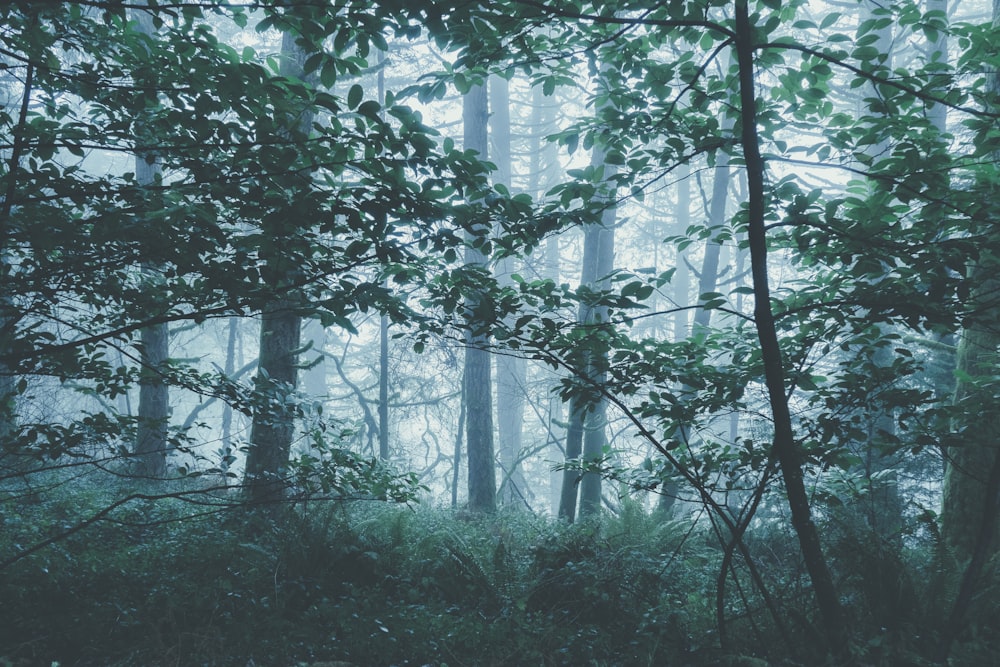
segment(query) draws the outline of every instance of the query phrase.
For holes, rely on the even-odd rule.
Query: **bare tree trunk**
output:
[[[898,542],[901,536],[903,504],[899,494],[897,476],[891,469],[894,463],[893,459],[885,455],[885,450],[879,443],[880,433],[895,433],[895,421],[891,409],[868,415],[868,442],[859,443],[864,451],[863,468],[859,471],[865,476],[871,491],[860,503],[869,528],[878,539]],[[881,66],[891,72],[893,53],[893,41],[892,26],[888,25],[874,31],[878,38],[873,46],[886,57]],[[876,161],[888,155],[892,149],[889,140],[883,139],[868,148],[866,158]],[[874,365],[885,368],[891,366],[895,354],[887,347],[881,347],[871,359]],[[877,11],[881,6],[878,0],[862,0],[862,20],[874,20],[878,18]],[[877,98],[878,94],[874,86],[869,84],[866,88],[868,98]],[[878,115],[862,102],[858,117],[866,113]],[[881,324],[877,327],[880,337],[889,333],[889,327]]]
[[[462,455],[462,448],[465,431],[465,425],[467,413],[467,407],[465,395],[464,382],[460,393],[459,416],[455,439],[453,462],[453,474],[451,482],[451,505],[453,509],[458,507],[458,494]]]
[[[390,454],[389,442],[390,438],[389,407],[389,335],[390,319],[388,315],[382,314],[380,318],[379,337],[379,381],[378,424],[379,460],[388,461]],[[384,120],[385,92],[385,53],[380,51],[378,55],[377,98],[382,109],[381,113]]]
[[[493,435],[491,354],[488,349],[488,336],[470,331],[466,332],[466,351],[463,383],[467,409],[466,418],[468,465],[469,509],[474,512],[493,512],[496,508],[496,482]],[[486,83],[472,87],[465,95],[463,103],[464,143],[466,150],[475,150],[484,161],[488,157],[487,138],[488,106]],[[474,236],[470,233],[465,253],[465,264],[487,267],[487,257],[474,244]],[[467,303],[469,312],[474,311],[476,303]]]
[[[233,410],[228,401],[224,403],[221,422],[221,437],[222,447],[220,469],[224,472],[228,472],[234,456],[234,450],[232,442],[232,432]],[[228,319],[228,328],[226,355],[224,366],[224,374],[227,379],[232,379],[236,366],[236,345],[239,331],[238,326],[239,319],[234,316]]]
[[[766,204],[764,196],[765,164],[760,152],[756,110],[754,60],[754,26],[749,19],[748,0],[737,0],[735,7],[735,37],[740,89],[743,153],[748,185],[748,235],[755,302],[755,321],[762,357],[774,429],[773,451],[779,463],[799,544],[823,621],[826,638],[831,652],[846,658],[848,647],[846,627],[842,609],[811,513],[809,498],[804,485],[802,456],[794,436],[785,382],[785,369],[771,305],[767,259]]]
[[[496,357],[498,455],[501,469],[500,502],[509,506],[527,506],[527,487],[519,467],[522,445],[522,430],[524,417],[527,365],[523,358],[514,354],[503,354]],[[497,166],[494,182],[510,189],[512,184],[511,165],[511,136],[508,83],[506,79],[493,75],[489,79],[491,145],[493,152],[491,161]],[[504,257],[497,265],[496,276],[500,286],[513,286],[512,276],[516,270],[514,258]]]
[[[255,381],[257,404],[254,412],[245,475],[245,489],[248,500],[254,503],[274,502],[284,496],[286,471],[295,431],[295,410],[290,397],[296,391],[298,376],[298,354],[300,347],[302,319],[290,285],[294,282],[293,269],[287,268],[274,270],[271,287],[275,293],[289,293],[288,297],[274,299],[262,312],[258,374]],[[306,55],[291,32],[285,32],[282,41],[281,75],[301,79],[305,78],[303,67]],[[304,110],[295,118],[289,118],[289,134],[305,135],[312,124],[313,114],[311,110]],[[280,255],[282,231],[278,223],[274,229],[265,228],[263,232],[273,237],[272,244]],[[305,185],[311,174],[301,172],[293,175],[295,186]],[[286,264],[277,258],[276,265]]]
[[[674,300],[680,308],[674,313],[673,332],[673,340],[677,342],[687,339],[690,333],[691,321],[688,310],[684,309],[691,297],[691,276],[685,261],[687,251],[678,249],[675,261],[675,273],[671,283],[674,289]],[[690,166],[685,164],[679,171],[677,189],[676,234],[685,235],[691,222],[690,208],[691,204],[691,173]],[[655,508],[664,517],[669,518],[674,510],[680,486],[676,480],[669,479],[662,482]]]
[[[161,478],[165,475],[168,450],[168,434],[167,430],[170,410],[168,387],[162,376],[162,369],[169,356],[169,336],[167,323],[150,325],[141,330],[139,350],[141,369],[135,449],[135,471],[138,476],[153,479]],[[162,166],[153,152],[136,154],[136,181],[141,188],[155,185],[161,178]],[[133,13],[139,32],[151,38],[154,34],[153,17],[150,12],[138,10]],[[148,265],[143,268],[147,276],[145,289],[156,290],[156,268]],[[150,141],[143,137],[137,137],[137,145],[150,145]],[[137,119],[137,128],[142,129],[141,119]]]
[[[245,474],[248,499],[255,503],[273,502],[283,497],[286,481],[286,469],[295,432],[295,413],[289,402],[289,398],[296,388],[298,371],[297,355],[299,347],[302,318],[295,309],[295,304],[288,301],[276,301],[262,314],[258,374],[255,381],[257,404],[254,412]]]
[[[606,192],[594,203],[603,205],[599,221],[584,227],[584,247],[580,285],[598,291],[610,287],[609,276],[614,266],[614,225],[616,217],[616,206],[613,182],[614,167],[607,162],[608,146],[596,143],[591,156],[591,165],[604,171]],[[607,401],[602,395],[595,400],[591,401],[576,397],[570,403],[570,421],[567,433],[566,458],[571,461],[581,456],[585,465],[601,460],[606,445]],[[574,520],[577,479],[580,487],[580,517],[586,517],[598,513],[601,506],[601,475],[597,472],[584,472],[582,476],[576,471],[566,470],[564,476],[560,516],[570,521]],[[599,386],[604,383],[607,374],[602,369],[607,366],[607,350],[591,349],[587,354],[582,373],[586,382]],[[578,314],[578,321],[582,326],[596,327],[608,321],[608,308],[581,303]],[[597,86],[603,88],[607,86],[608,67],[604,66]],[[599,349],[602,344],[596,340],[591,345]],[[582,452],[578,448],[578,437],[582,442]],[[597,112],[607,111],[606,105]]]

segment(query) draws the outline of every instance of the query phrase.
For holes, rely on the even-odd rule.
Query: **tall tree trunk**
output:
[[[140,344],[139,349],[141,369],[135,450],[136,475],[152,479],[161,478],[165,475],[168,450],[169,393],[167,385],[162,376],[163,365],[169,357],[169,337],[167,323],[160,323],[143,328],[140,332]],[[136,179],[139,186],[144,187],[155,185],[161,178],[162,166],[153,152],[136,154]],[[153,16],[149,11],[137,10],[133,14],[139,32],[150,37],[154,36]],[[156,267],[147,265],[143,268],[147,276],[145,289],[156,290]],[[139,136],[136,142],[140,145],[151,145],[152,139]],[[137,126],[142,134],[142,119],[138,119]],[[137,78],[153,78],[141,73]]]
[[[221,423],[221,438],[222,446],[220,468],[224,473],[228,472],[234,456],[234,449],[232,443],[232,432],[233,410],[232,405],[227,400],[223,407]],[[233,316],[228,319],[226,356],[224,364],[224,374],[227,379],[232,378],[236,368],[236,353],[239,328],[238,329],[239,318]]]
[[[453,509],[458,507],[459,480],[460,476],[462,456],[462,449],[465,432],[465,427],[467,412],[467,405],[465,396],[464,381],[460,392],[459,413],[458,423],[455,438],[453,462],[453,474],[451,482],[451,505]]]
[[[488,347],[488,336],[470,330],[466,331],[466,350],[463,382],[466,401],[466,443],[468,467],[469,510],[475,512],[493,512],[496,508],[496,482],[493,433],[491,356]],[[488,159],[488,101],[486,83],[472,87],[465,95],[463,101],[464,148],[478,152],[480,159]],[[469,233],[465,253],[465,264],[487,267],[487,257],[474,244],[475,234]],[[474,311],[476,303],[474,296],[467,305],[470,312]],[[476,232],[486,232],[485,220]]]
[[[971,562],[977,550],[996,551],[995,536],[998,526],[997,489],[991,484],[991,473],[998,464],[1000,424],[992,397],[995,387],[987,380],[996,375],[996,359],[1000,344],[1000,263],[993,254],[984,251],[969,269],[969,282],[972,288],[967,304],[971,313],[962,332],[957,352],[957,381],[954,398],[955,405],[967,406],[965,423],[955,425],[967,436],[961,446],[948,447],[945,451],[946,463],[941,521],[943,536],[961,563]],[[985,209],[979,217],[984,220],[996,220],[1000,209],[1000,190],[994,182],[979,184]],[[1000,71],[993,69],[988,73],[987,86],[991,99],[1000,96]],[[993,29],[1000,32],[1000,0],[993,0]],[[987,237],[989,243],[997,244],[998,235],[994,232]],[[1000,166],[1000,152],[993,154],[993,163]]]
[[[743,154],[748,184],[748,238],[755,303],[755,321],[761,352],[774,430],[772,449],[779,463],[792,516],[792,522],[823,620],[825,633],[831,652],[846,658],[848,647],[846,626],[841,606],[811,513],[809,498],[804,485],[802,456],[794,436],[785,382],[785,369],[771,305],[767,258],[766,205],[764,193],[765,164],[760,151],[757,122],[754,63],[754,26],[750,19],[747,0],[737,0],[735,7],[735,35],[740,92]]]
[[[939,63],[943,65],[949,62],[948,32],[944,30],[939,30],[934,32],[934,39],[927,44],[927,59],[931,62]],[[928,116],[933,126],[940,133],[947,132],[947,107],[941,104],[931,104],[928,108]],[[926,12],[939,12],[944,21],[948,21],[948,0],[925,0]],[[938,93],[945,91],[949,84],[947,74],[933,80],[932,88]]]
[[[289,399],[297,388],[298,364],[302,324],[301,305],[294,297],[292,269],[276,268],[270,275],[271,287],[275,295],[284,293],[289,296],[277,297],[262,310],[261,319],[259,363],[255,386],[257,401],[254,411],[245,474],[245,493],[251,503],[265,503],[280,500],[284,495],[286,470],[295,432],[295,412]],[[280,74],[299,79],[305,79],[303,64],[307,56],[292,32],[286,31],[283,36]],[[279,255],[274,261],[278,267],[287,266],[280,258],[284,227],[295,227],[293,223],[282,221],[268,226],[262,231],[272,237],[271,243]],[[309,132],[313,118],[312,110],[302,110],[297,117],[288,118],[289,135],[303,136]],[[290,187],[304,187],[312,174],[299,172],[293,175]]]
[[[27,62],[24,73],[23,88],[18,106],[18,118],[16,127],[10,138],[11,147],[6,167],[6,180],[0,186],[0,265],[0,354],[7,354],[13,349],[18,312],[12,299],[14,295],[7,281],[7,276],[12,275],[8,250],[11,215],[18,186],[18,173],[21,167],[21,160],[27,146],[25,134],[29,120],[29,112],[34,88],[35,66]],[[17,412],[18,380],[10,366],[0,360],[0,446],[12,436],[17,426]],[[19,456],[14,456],[13,465],[18,468],[23,467]],[[2,460],[3,466],[7,465],[8,461]],[[0,452],[10,451],[4,447]],[[11,73],[7,69],[5,76]]]
[[[957,352],[955,404],[967,409],[966,423],[959,425],[966,437],[963,445],[946,448],[946,465],[941,519],[943,536],[960,562],[966,564],[959,589],[944,631],[939,656],[940,663],[946,663],[953,643],[962,631],[985,568],[998,552],[997,538],[1000,526],[1000,422],[995,406],[996,384],[988,380],[996,376],[996,360],[1000,345],[1000,262],[993,253],[983,252],[970,268],[969,279],[973,288],[969,298],[972,314],[966,321]],[[994,178],[980,185],[986,208],[979,217],[984,220],[996,221],[1000,216],[1000,188]],[[988,99],[1000,100],[1000,68],[994,66],[987,74]],[[1000,0],[993,0],[992,26],[995,33],[1000,32]],[[1000,236],[994,231],[987,236],[988,243],[995,246]],[[1000,150],[992,154],[994,171],[1000,164]],[[987,109],[996,113],[1000,108],[995,103]]]
[[[555,142],[543,139],[557,131],[555,120],[557,108],[553,96],[545,95],[542,86],[534,86],[532,90],[532,110],[528,157],[529,161],[528,192],[536,197],[541,197],[556,181],[560,175],[558,150]],[[546,449],[551,460],[565,455],[561,445],[565,437],[564,432],[563,403],[558,396],[550,395],[545,409]],[[560,266],[559,235],[552,235],[545,240],[543,253],[536,255],[535,269],[542,278],[551,279],[555,284],[559,284]],[[550,468],[548,500],[547,504],[554,515],[558,515],[561,501],[562,476],[559,470]]]
[[[690,333],[691,321],[688,310],[684,308],[691,298],[691,275],[686,264],[687,251],[678,249],[675,261],[675,273],[671,283],[674,289],[674,301],[680,307],[673,315],[673,340],[677,342],[687,339]],[[686,164],[678,170],[676,224],[675,222],[676,235],[686,234],[691,222],[690,208],[691,204],[691,168]],[[676,479],[665,479],[660,487],[656,507],[662,517],[669,518],[674,510],[680,486]]]
[[[389,442],[390,438],[389,407],[389,319],[388,315],[382,315],[380,319],[379,334],[379,364],[378,387],[379,396],[378,403],[378,426],[379,460],[388,461],[390,454]]]
[[[719,152],[714,173],[712,193],[709,205],[709,228],[714,232],[720,231],[726,222],[726,208],[731,177],[729,166],[730,159],[727,153]],[[722,245],[710,239],[706,244],[698,286],[699,295],[716,291],[718,286]],[[694,335],[707,332],[711,321],[712,310],[703,308],[695,310],[693,329]],[[721,132],[726,137],[730,136],[733,128],[733,120],[727,117],[722,121]]]
[[[388,461],[390,454],[389,442],[390,438],[389,407],[389,359],[390,319],[388,315],[382,313],[379,324],[379,370],[378,389],[379,393],[378,412],[378,424],[379,460]],[[385,119],[385,52],[379,50],[378,56],[377,95],[381,117]],[[388,287],[388,280],[383,286]]]
[[[895,430],[895,418],[889,409],[868,416],[868,441],[860,444],[864,447],[863,473],[871,491],[863,500],[864,512],[869,529],[881,539],[898,542],[901,537],[903,504],[899,492],[897,475],[891,469],[896,462],[894,458],[885,454],[885,449],[879,441],[882,433],[893,434]],[[891,72],[893,53],[893,37],[892,26],[888,25],[874,31],[878,38],[874,45],[878,52],[885,55],[885,61],[880,65]],[[888,139],[883,139],[870,147],[867,157],[875,162],[889,155],[892,148]],[[894,354],[889,347],[882,347],[873,355],[872,364],[882,368],[890,367],[894,359]],[[862,20],[875,19],[879,16],[876,12],[882,5],[878,0],[862,0]],[[889,334],[889,328],[884,325],[877,325],[880,337]],[[869,84],[867,97],[877,98],[877,91]],[[867,108],[860,111],[876,114]]]
[[[584,230],[584,247],[581,272],[581,286],[597,291],[605,290],[610,286],[609,277],[614,265],[614,225],[616,217],[616,196],[613,184],[614,167],[607,162],[608,146],[597,142],[591,156],[591,166],[604,172],[606,190],[594,203],[603,206],[599,221],[586,226]],[[607,400],[601,395],[594,401],[575,396],[570,402],[570,422],[567,430],[566,459],[572,461],[581,457],[585,465],[600,460],[603,456],[606,443]],[[587,517],[599,512],[601,504],[601,475],[596,472],[585,472],[581,475],[576,470],[565,470],[560,508],[560,517],[574,521],[577,487],[579,483],[580,517]],[[585,381],[600,386],[606,379],[607,349],[597,349],[602,343],[595,342],[587,353],[582,371]],[[578,314],[578,321],[582,326],[593,327],[607,322],[608,314],[606,307],[581,303]],[[607,86],[608,66],[603,66],[598,85],[601,89]],[[598,108],[598,113],[607,112],[607,104]]]
[[[501,470],[500,502],[509,506],[527,507],[527,488],[519,466],[522,446],[522,430],[524,417],[527,364],[523,358],[514,354],[503,354],[496,357],[498,451]],[[511,162],[511,136],[508,80],[495,75],[489,79],[491,145],[493,149],[492,162],[497,166],[494,182],[510,189],[512,185]],[[500,286],[513,286],[512,276],[516,271],[514,258],[505,257],[497,265],[496,276]]]

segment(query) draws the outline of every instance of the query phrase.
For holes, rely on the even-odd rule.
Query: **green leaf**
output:
[[[349,109],[357,109],[359,105],[360,105],[364,95],[364,88],[359,84],[354,84],[348,92],[347,101],[347,105]]]
[[[358,107],[358,112],[364,116],[374,120],[380,120],[380,115],[381,107],[376,100],[367,100]]]
[[[820,24],[820,29],[825,29],[831,26],[838,21],[841,17],[841,13],[831,12],[824,17]]]

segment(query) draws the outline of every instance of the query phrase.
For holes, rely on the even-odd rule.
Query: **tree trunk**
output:
[[[224,472],[228,472],[234,456],[234,449],[232,443],[232,432],[233,410],[232,405],[227,400],[223,407],[221,423],[221,437],[222,447],[219,468]],[[224,364],[224,374],[227,379],[232,379],[236,368],[236,352],[239,329],[238,325],[239,319],[234,316],[228,319],[226,356]]]
[[[248,500],[253,503],[274,502],[284,497],[286,470],[295,432],[295,410],[292,399],[297,386],[298,362],[302,324],[302,317],[290,286],[294,281],[293,269],[277,268],[269,274],[274,295],[288,293],[287,297],[277,297],[262,311],[261,320],[259,364],[255,385],[257,403],[254,412],[245,473],[245,490]],[[306,55],[291,32],[285,32],[282,41],[281,75],[304,80],[303,65]],[[297,117],[289,118],[289,135],[303,136],[308,133],[313,117],[312,110],[303,110]],[[262,232],[272,237],[270,243],[276,250],[275,264],[281,268],[288,264],[280,258],[284,224],[276,223]],[[311,174],[298,172],[291,176],[289,187],[306,187]]]
[[[722,151],[718,156],[714,173],[712,194],[709,206],[709,227],[713,232],[721,229],[726,223],[726,208],[730,182],[729,155]],[[699,296],[716,291],[718,287],[722,244],[710,239],[706,244],[698,286]],[[706,333],[709,327],[712,313],[711,309],[700,308],[694,312],[693,334]],[[721,129],[723,136],[730,136],[733,126],[732,120],[727,118],[723,121]]]
[[[458,500],[459,482],[461,466],[463,441],[465,434],[465,428],[467,412],[467,407],[463,378],[463,385],[460,392],[459,415],[457,428],[455,436],[455,440],[453,462],[453,474],[451,482],[451,505],[454,510],[458,507]]]
[[[691,300],[691,276],[686,264],[687,250],[678,249],[675,261],[675,273],[671,283],[674,289],[674,301],[680,308],[673,315],[673,341],[677,342],[687,339],[690,333],[691,321],[688,310],[683,308]],[[690,208],[691,204],[691,173],[690,166],[686,164],[679,170],[677,185],[676,235],[686,234],[691,222]],[[676,480],[667,478],[663,481],[658,491],[656,510],[666,519],[672,516],[680,486]]]
[[[493,435],[491,354],[488,349],[488,338],[485,334],[473,333],[471,329],[466,332],[466,345],[464,375],[463,379],[467,410],[466,421],[466,443],[468,467],[469,510],[475,512],[493,512],[496,508],[496,482]],[[486,83],[472,87],[465,95],[463,101],[464,148],[478,152],[481,160],[488,158],[487,139],[488,105]],[[470,233],[467,238],[468,243],[465,252],[465,262],[470,265],[487,266],[487,257],[474,246],[475,235]],[[470,312],[474,311],[476,303],[474,297],[467,306]],[[485,231],[485,221],[482,227],[478,231]]]
[[[500,485],[499,499],[504,505],[527,507],[527,490],[524,478],[519,467],[522,445],[522,430],[524,417],[526,376],[527,368],[525,360],[515,354],[503,354],[496,357],[498,451],[502,477]],[[491,146],[493,150],[492,161],[497,167],[494,182],[510,189],[512,184],[511,163],[509,96],[507,79],[497,76],[491,76],[489,81]],[[512,276],[516,270],[514,259],[505,256],[498,264],[495,272],[500,287],[513,285]]]
[[[768,272],[765,215],[764,181],[765,165],[761,155],[757,127],[754,63],[754,27],[750,20],[747,0],[737,0],[735,7],[736,46],[740,89],[743,152],[748,184],[748,237],[755,302],[755,322],[760,346],[774,429],[773,451],[779,463],[792,516],[792,521],[822,617],[829,650],[844,658],[848,649],[847,633],[842,610],[811,514],[809,498],[804,485],[802,457],[794,436],[785,382],[785,369],[771,305]]]
[[[868,441],[861,443],[865,457],[863,473],[871,491],[862,502],[868,528],[880,539],[898,542],[901,537],[903,504],[899,493],[897,477],[894,471],[886,474],[897,461],[885,454],[885,449],[878,441],[880,433],[895,433],[895,420],[891,410],[884,410],[876,414],[869,414]],[[878,52],[885,55],[885,60],[882,64],[888,72],[892,69],[893,43],[892,25],[888,25],[874,31],[878,38],[874,45]],[[886,138],[873,145],[868,152],[867,158],[876,161],[885,157],[891,152],[890,141]],[[895,354],[887,347],[882,347],[873,355],[872,364],[883,368],[891,366]],[[878,18],[876,11],[881,5],[877,0],[863,0],[862,20],[874,20]],[[877,98],[878,94],[873,85],[867,85],[867,97]],[[884,325],[877,325],[880,337],[889,334],[889,328]],[[858,112],[859,118],[864,112],[875,114],[871,109],[866,108]]]
[[[957,351],[957,378],[954,401],[957,406],[966,408],[966,422],[959,425],[966,437],[962,445],[945,449],[946,464],[941,517],[942,534],[960,562],[966,564],[960,587],[943,635],[939,658],[942,663],[946,662],[953,642],[963,629],[984,569],[998,554],[997,537],[1000,527],[1000,421],[995,406],[997,354],[1000,349],[1000,263],[994,254],[984,251],[970,268],[969,277],[972,290],[968,301],[972,314],[966,321]],[[1000,191],[995,180],[976,185],[982,189],[984,207],[981,219],[995,221],[1000,215]],[[995,66],[987,72],[987,99],[1000,100],[1000,69]],[[995,33],[1000,31],[1000,0],[993,0],[992,26]],[[992,155],[994,170],[1000,163],[1000,150]],[[998,235],[994,232],[986,237],[991,245],[997,244]],[[995,113],[999,107],[995,104],[986,108]]]
[[[246,465],[246,483],[249,500],[254,503],[274,502],[284,495],[286,471],[295,429],[295,413],[289,401],[297,386],[298,365],[297,361],[302,319],[291,302],[279,302],[274,303],[261,317],[260,347],[258,373],[255,382],[255,391],[258,403],[254,412]]]
[[[946,460],[941,515],[942,534],[960,563],[970,564],[977,549],[982,525],[997,524],[995,499],[990,497],[989,476],[997,460],[997,438],[1000,433],[1000,424],[993,406],[989,406],[991,387],[979,388],[976,384],[996,374],[996,356],[1000,343],[1000,277],[1000,264],[985,253],[969,268],[968,281],[973,287],[967,303],[973,315],[968,318],[961,334],[957,351],[954,402],[958,407],[968,403],[968,422],[955,425],[968,435],[962,446],[949,447],[944,451]],[[988,73],[987,88],[994,96],[1000,94],[1000,72],[993,70]],[[993,0],[993,24],[995,30],[1000,30],[1000,0]],[[997,202],[1000,193],[983,191],[983,202]],[[993,155],[993,162],[1000,165],[1000,155]],[[980,545],[982,549],[994,550],[993,545]]]
[[[388,315],[382,314],[380,318],[379,329],[379,370],[378,389],[379,393],[378,412],[378,425],[379,459],[384,462],[389,460],[390,454],[389,442],[390,438],[389,407],[389,335],[390,319]],[[380,113],[384,121],[385,91],[385,53],[379,50],[378,57],[377,98],[381,108]],[[387,281],[384,286],[389,286]]]
[[[169,337],[167,323],[160,323],[141,329],[139,351],[141,368],[136,440],[134,450],[137,476],[153,479],[161,478],[165,475],[168,450],[168,440],[169,400],[168,387],[162,376],[163,365],[169,357]],[[136,181],[141,188],[156,184],[161,178],[162,166],[154,153],[136,154]],[[139,32],[150,37],[154,36],[153,15],[147,11],[137,10],[133,14]],[[147,275],[146,290],[156,290],[156,267],[146,265],[143,270]],[[152,142],[141,136],[137,138],[137,144],[149,146]],[[137,119],[137,127],[142,135],[142,119]],[[148,78],[143,74],[138,74],[137,79]]]
[[[614,167],[607,163],[608,146],[596,142],[591,157],[591,165],[604,173],[606,191],[592,203],[603,205],[599,221],[586,226],[584,230],[584,247],[581,272],[581,286],[597,291],[609,289],[609,276],[614,266],[614,225],[616,217],[616,196],[613,184]],[[581,456],[585,465],[598,461],[603,457],[606,444],[606,419],[607,401],[602,395],[595,400],[585,400],[577,396],[570,402],[570,420],[567,434],[566,461],[573,461]],[[586,517],[598,513],[601,506],[601,475],[597,472],[584,472],[582,476],[576,471],[566,470],[564,475],[560,516],[570,521],[574,520],[577,482],[580,487],[580,517]],[[582,370],[584,382],[602,387],[606,379],[607,349],[596,337],[586,355]],[[577,322],[586,327],[594,327],[608,321],[607,307],[580,303]],[[603,66],[598,86],[602,88],[607,86],[608,66]],[[598,109],[599,114],[607,111],[607,104]],[[579,443],[582,439],[582,453]]]

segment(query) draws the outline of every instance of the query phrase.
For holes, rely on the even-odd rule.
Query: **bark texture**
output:
[[[282,499],[286,486],[286,472],[295,431],[296,410],[293,401],[298,379],[298,354],[300,347],[302,323],[301,305],[295,297],[295,270],[281,254],[283,238],[300,223],[289,210],[282,221],[279,216],[263,230],[276,250],[271,270],[266,272],[274,298],[263,310],[261,318],[259,364],[255,385],[258,398],[253,417],[245,475],[245,494],[251,503],[270,503]],[[291,31],[283,34],[281,75],[301,79],[305,78],[303,64],[307,55]],[[313,112],[304,108],[297,116],[288,118],[288,135],[306,136],[312,124]],[[307,171],[290,174],[289,188],[307,187],[311,174]]]
[[[162,374],[163,365],[169,357],[169,336],[167,323],[152,325],[141,330],[139,351],[142,370],[139,385],[139,396],[136,439],[134,450],[136,475],[152,479],[162,478],[166,471],[168,448],[169,390]],[[154,153],[136,154],[136,179],[139,186],[146,187],[156,184],[161,178],[162,166]],[[138,9],[133,15],[139,32],[148,36],[154,36],[153,14]],[[146,274],[146,290],[156,290],[156,266],[148,265],[142,268]],[[136,120],[139,133],[137,144],[150,145],[142,135],[142,118]],[[137,79],[149,78],[148,74],[138,74]]]
[[[496,508],[496,482],[493,431],[492,371],[488,335],[468,330],[466,334],[466,349],[463,381],[466,404],[466,442],[468,470],[469,511],[492,513]],[[463,99],[464,148],[478,152],[481,159],[486,159],[488,154],[487,142],[488,104],[487,90],[485,84],[471,87]],[[464,261],[469,265],[487,266],[487,258],[473,243],[476,234],[469,234]],[[470,312],[475,310],[478,300],[473,296],[466,305]],[[482,226],[474,232],[486,231]]]
[[[785,384],[785,368],[770,301],[765,218],[764,177],[765,165],[761,155],[757,127],[754,63],[754,27],[750,20],[747,0],[738,0],[735,7],[736,48],[738,60],[742,125],[742,142],[748,189],[748,236],[755,303],[755,321],[762,357],[774,431],[772,447],[779,464],[787,495],[793,524],[822,618],[829,651],[844,658],[848,649],[846,626],[839,600],[821,545],[817,529],[812,519],[809,497],[804,484],[802,456],[794,435]]]
[[[567,462],[581,458],[586,463],[601,460],[606,443],[607,401],[602,395],[591,395],[605,383],[608,354],[597,335],[600,326],[608,321],[608,309],[604,306],[580,302],[577,320],[584,329],[587,347],[582,358],[582,379],[588,387],[571,399],[565,451]],[[611,179],[615,168],[607,163],[608,145],[596,142],[591,157],[591,166],[603,172],[607,190],[594,203],[601,207],[599,220],[584,227],[584,247],[581,271],[581,288],[598,291],[610,288],[609,276],[614,267],[614,225],[616,218],[615,194]],[[567,469],[564,473],[559,516],[573,522],[576,514],[577,487],[579,484],[579,511],[581,518],[596,514],[601,509],[601,474]],[[604,65],[598,85],[603,88],[607,86],[608,67]],[[608,102],[597,109],[599,113],[607,111]]]

